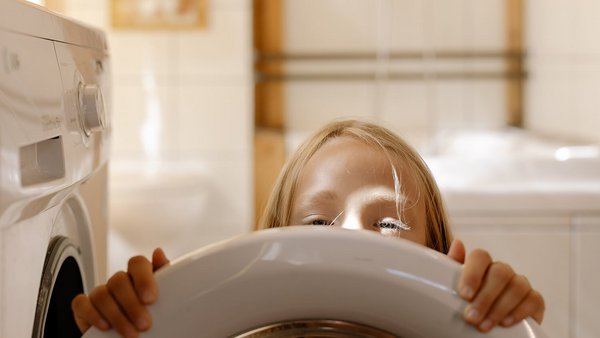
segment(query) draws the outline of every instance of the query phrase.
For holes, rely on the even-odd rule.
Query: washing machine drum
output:
[[[441,254],[405,240],[384,237],[375,233],[322,227],[288,227],[261,231],[201,249],[182,258],[156,273],[160,293],[158,302],[149,308],[153,321],[153,328],[141,336],[146,337],[447,337],[545,337],[535,322],[526,320],[510,328],[497,327],[488,334],[482,334],[464,322],[462,315],[466,303],[454,292],[461,266]],[[116,333],[91,330],[84,337],[117,337]]]

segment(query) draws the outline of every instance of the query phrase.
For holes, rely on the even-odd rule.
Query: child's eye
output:
[[[387,217],[377,222],[377,226],[381,229],[402,230],[411,230],[410,226],[407,225],[401,221],[393,218]]]
[[[316,219],[309,222],[309,225],[322,226],[327,226],[331,225],[331,222],[328,221],[323,219]]]

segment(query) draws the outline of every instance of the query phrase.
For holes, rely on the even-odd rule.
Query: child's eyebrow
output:
[[[395,191],[387,187],[383,186],[370,186],[359,190],[355,192],[350,196],[347,204],[349,209],[355,209],[359,210],[368,205],[377,202],[381,201],[392,202],[398,202],[402,203],[406,197],[401,194],[399,196]]]
[[[319,205],[325,203],[330,203],[339,201],[339,197],[334,191],[328,190],[322,190],[312,193],[304,194],[300,199],[302,205],[315,205],[313,204]]]

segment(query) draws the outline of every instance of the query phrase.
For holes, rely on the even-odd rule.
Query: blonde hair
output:
[[[419,196],[424,198],[427,232],[425,245],[442,253],[448,252],[452,237],[447,216],[443,204],[441,195],[433,177],[427,166],[415,150],[397,135],[385,128],[369,122],[353,120],[333,121],[323,127],[302,144],[287,162],[277,179],[258,226],[259,229],[272,228],[290,225],[291,211],[298,180],[307,162],[327,141],[339,136],[348,136],[380,148],[389,156],[399,160],[403,160],[412,177],[416,181],[419,192]]]

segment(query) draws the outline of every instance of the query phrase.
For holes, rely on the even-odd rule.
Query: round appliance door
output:
[[[49,338],[53,337],[70,338],[80,337],[81,333],[76,325],[71,308],[71,301],[78,294],[88,291],[93,284],[94,278],[94,267],[92,253],[92,245],[87,218],[80,202],[75,197],[71,197],[61,205],[54,208],[58,210],[49,235],[49,242],[44,263],[39,289],[32,334],[32,338]],[[45,221],[49,220],[52,215],[46,215]]]
[[[545,337],[536,323],[526,320],[510,328],[497,327],[487,334],[482,334],[464,322],[462,315],[466,303],[454,292],[460,266],[442,254],[405,240],[384,237],[371,232],[319,227],[287,227],[260,231],[201,249],[182,258],[156,273],[160,295],[158,302],[149,308],[153,321],[153,328],[142,337],[406,337],[481,337],[496,338]],[[118,337],[114,331],[103,332],[92,329],[84,337]]]

